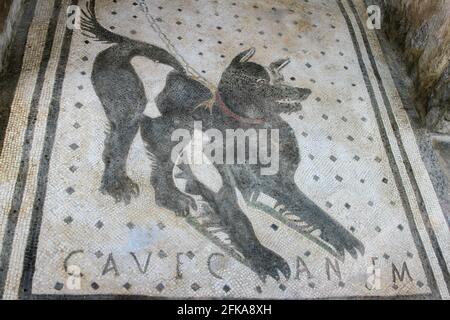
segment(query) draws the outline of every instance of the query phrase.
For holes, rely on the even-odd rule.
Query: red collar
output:
[[[218,104],[220,109],[223,113],[237,121],[248,124],[262,124],[266,121],[262,118],[255,118],[257,119],[247,118],[243,117],[235,113],[227,107],[223,100],[222,99],[219,92],[217,90],[215,97],[215,99]]]

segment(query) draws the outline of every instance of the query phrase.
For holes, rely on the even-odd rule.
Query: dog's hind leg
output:
[[[139,128],[139,123],[135,122],[124,124],[118,124],[114,122],[110,122],[110,128],[107,133],[103,154],[103,161],[105,165],[105,168],[101,183],[100,191],[104,194],[108,194],[114,198],[116,202],[124,201],[127,204],[129,204],[132,196],[137,196],[139,193],[139,188],[128,176],[126,172],[126,163],[129,151],[134,138],[136,135]]]
[[[92,83],[104,109],[109,125],[106,135],[103,157],[105,167],[100,189],[104,194],[108,194],[114,198],[116,202],[123,201],[128,204],[133,196],[138,196],[138,187],[128,176],[126,170],[126,163],[131,145],[138,131],[147,101],[143,85],[131,64],[127,60],[119,59],[123,54],[120,48],[113,46],[98,55],[95,61],[92,76]]]
[[[163,162],[157,161],[154,166],[155,170],[152,172],[151,183],[155,191],[155,203],[159,206],[163,207],[172,211],[178,216],[182,216],[184,217],[188,215],[191,207],[195,210],[197,207],[194,199],[183,193],[176,187],[173,178],[173,173],[174,165],[169,162]]]
[[[176,128],[173,117],[162,117],[154,119],[144,116],[141,125],[141,135],[152,161],[151,183],[154,189],[155,195],[155,201],[158,206],[163,207],[172,211],[179,216],[188,216],[191,206],[195,211],[196,207],[194,199],[183,193],[176,187],[173,175],[175,163],[171,159],[172,149],[176,146],[177,142],[171,141],[172,133]]]

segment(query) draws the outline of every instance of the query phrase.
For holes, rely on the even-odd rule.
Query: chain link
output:
[[[148,22],[153,30],[154,30],[165,45],[168,52],[172,54],[184,67],[188,75],[193,78],[200,82],[207,87],[213,92],[217,91],[216,90],[216,86],[210,82],[198,72],[195,68],[191,66],[179,52],[167,36],[161,29],[159,25],[157,20],[152,15],[145,0],[138,0],[141,9],[144,13]]]

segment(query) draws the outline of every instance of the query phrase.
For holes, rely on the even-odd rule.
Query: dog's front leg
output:
[[[299,189],[293,179],[287,178],[283,180],[280,180],[280,184],[275,188],[266,188],[263,192],[273,196],[277,201],[279,205],[283,205],[285,210],[296,216],[301,222],[306,223],[311,231],[320,230],[320,238],[333,246],[343,258],[346,249],[353,258],[357,259],[357,251],[364,255],[364,246],[360,241],[341,225],[324,211],[303,193]]]
[[[221,219],[221,223],[229,232],[230,241],[241,251],[244,256],[250,263],[252,269],[264,280],[269,276],[277,280],[281,279],[278,270],[288,279],[291,273],[290,268],[286,261],[280,256],[261,244],[254,231],[250,221],[239,206],[235,188],[225,174],[222,174],[223,179],[223,187],[216,193],[210,191],[202,192],[205,200],[209,202],[210,206],[217,212]]]

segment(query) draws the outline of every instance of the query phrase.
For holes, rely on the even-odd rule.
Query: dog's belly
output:
[[[186,179],[176,179],[177,174],[176,173],[182,170],[183,166],[180,166],[180,162],[183,160],[188,162],[189,172],[193,177],[185,177],[188,179],[195,179],[204,185],[210,190],[216,193],[219,192],[223,185],[222,177],[213,163],[201,150],[197,150],[194,145],[201,145],[209,140],[209,137],[203,133],[197,130],[193,130],[192,140],[187,144],[181,153],[175,164],[174,171],[174,175],[175,185],[183,192],[185,187]],[[184,158],[180,155],[183,154]]]
[[[143,113],[146,116],[152,119],[159,118],[161,115],[160,111],[159,111],[155,102],[153,101],[149,101],[147,104]]]
[[[136,57],[131,60],[131,64],[134,70],[142,81],[146,96],[149,97],[147,104],[143,113],[147,116],[151,118],[157,118],[161,116],[161,114],[153,98],[150,97],[156,97],[164,88],[166,82],[165,79],[167,75],[173,68],[164,64],[156,63],[144,57]],[[148,72],[148,70],[152,70],[152,72]],[[163,77],[160,75],[164,75]]]

